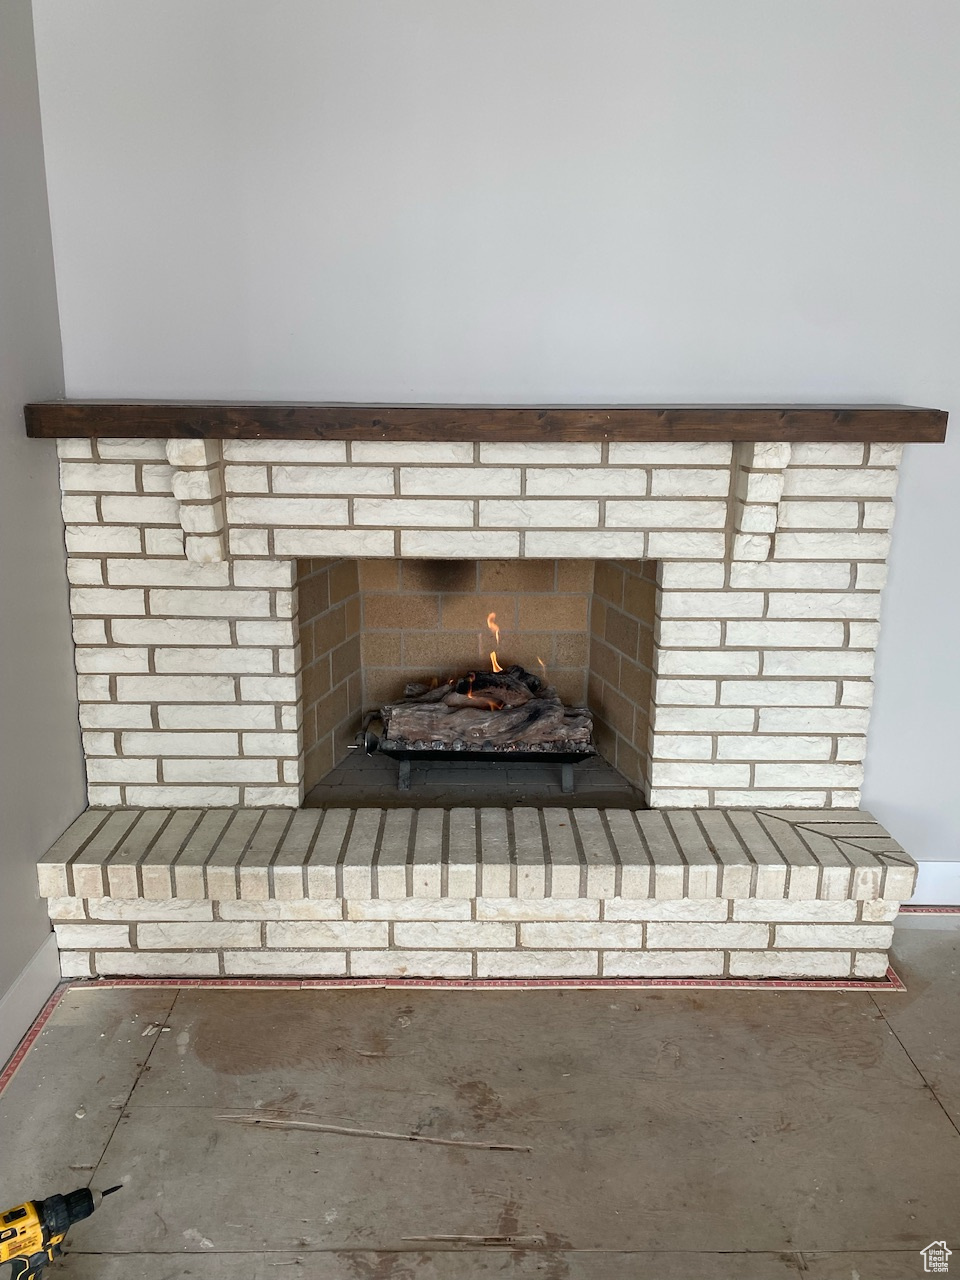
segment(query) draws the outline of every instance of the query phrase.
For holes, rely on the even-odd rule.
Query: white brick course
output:
[[[273,441],[237,440],[222,442],[222,453],[224,460],[230,462],[276,463],[282,464],[303,462],[317,464],[346,462],[346,444],[338,441],[313,441],[283,440]],[[353,444],[354,451],[362,447],[357,444]]]
[[[805,468],[795,465],[787,469],[783,492],[785,496],[795,496],[877,498],[892,498],[896,492],[897,470],[882,470],[860,467],[853,469]]]
[[[145,648],[91,648],[77,647],[75,651],[75,662],[77,671],[81,673],[96,672],[108,673],[137,672],[143,673],[149,671],[149,654]]]
[[[408,530],[404,529],[400,536],[401,555],[417,558],[493,558],[512,558],[519,555],[520,541],[519,534],[514,532],[451,531]],[[573,538],[580,544],[586,535],[580,534],[566,535],[554,534],[547,536]],[[392,554],[393,533],[389,535],[391,549],[384,554]],[[534,554],[531,550],[528,537],[528,554]]]
[[[99,976],[185,977],[192,978],[215,977],[219,975],[220,965],[218,954],[214,952],[118,952],[97,952],[95,960],[96,971]]]
[[[763,676],[872,676],[875,660],[873,651],[841,649],[819,650],[785,650],[769,650],[763,654]]]
[[[832,707],[836,700],[836,682],[806,680],[766,680],[746,681],[724,680],[720,688],[720,704],[764,707],[779,706]]]
[[[185,555],[185,540],[181,528],[163,527],[159,528],[145,527],[144,532],[144,547],[147,555],[165,557],[175,556],[179,557]]]
[[[173,589],[156,589],[149,592],[151,613],[159,615],[171,615],[179,617],[251,617],[266,616],[270,613],[271,603],[270,595],[267,591],[200,589],[177,590]]]
[[[628,951],[623,952],[609,951],[603,954],[603,977],[644,977],[648,978],[665,977],[717,977],[724,973],[724,953],[720,951],[662,951],[658,952]]]
[[[517,929],[513,923],[484,921],[480,922],[402,922],[394,926],[394,942],[396,946],[429,949],[450,948],[464,950],[479,948],[512,947],[516,945]]]
[[[889,550],[889,535],[885,533],[857,532],[787,532],[778,533],[776,541],[776,554],[780,560],[806,560],[829,559],[844,560],[865,559],[885,560]]]
[[[229,567],[225,565],[198,566],[184,561],[123,558],[111,558],[108,562],[108,580],[112,586],[157,586],[188,587],[208,589],[229,586]]]
[[[77,925],[59,922],[54,925],[58,947],[67,950],[74,948],[92,949],[97,947],[110,948],[128,948],[130,944],[130,931],[126,925],[89,924]]]
[[[334,951],[311,952],[307,951],[232,951],[226,950],[223,959],[225,975],[237,977],[338,977],[346,974],[346,953]]]
[[[181,730],[201,730],[208,729],[221,730],[234,729],[271,730],[275,728],[276,714],[273,706],[252,704],[243,705],[235,704],[213,705],[174,704],[158,706],[157,715],[160,729]]]
[[[725,539],[723,533],[673,532],[652,531],[647,536],[647,555],[653,559],[719,559],[723,556],[725,548]],[[608,554],[617,554],[623,556],[623,551],[615,552],[611,549]]]
[[[526,472],[526,494],[537,497],[554,497],[561,494],[613,497],[641,497],[648,491],[649,473],[645,470],[619,469],[615,467],[596,468],[584,467],[554,467],[546,469],[529,468]]]
[[[227,702],[235,700],[235,683],[229,676],[181,676],[143,676],[117,677],[117,699],[121,702],[179,702],[185,699],[200,702]]]
[[[227,498],[226,511],[228,519],[232,524],[262,526],[339,526],[346,525],[348,508],[346,501],[337,499],[285,498],[256,497],[244,498]],[[383,521],[373,521],[369,523],[386,523]]]
[[[74,615],[124,616],[142,616],[146,612],[145,592],[141,590],[79,588],[70,591],[70,607]]]
[[[873,949],[886,951],[892,943],[893,927],[885,925],[797,924],[778,924],[775,929],[775,946],[779,948],[802,948],[835,949],[844,947]]]
[[[67,581],[74,586],[100,586],[103,582],[103,569],[101,560],[68,558],[66,568]]]
[[[805,978],[841,978],[850,975],[852,958],[850,952],[838,951],[805,951],[797,952],[743,951],[730,954],[730,977],[754,978],[762,977]]]
[[[257,947],[260,943],[260,927],[255,923],[231,922],[201,922],[168,921],[156,923],[139,923],[136,927],[137,946],[145,950],[186,949],[194,950],[227,947]]]
[[[60,462],[60,481],[63,492],[83,492],[112,493],[135,492],[137,487],[136,467],[132,465],[110,464],[103,464],[92,462]]]
[[[579,558],[586,557],[643,559],[646,553],[649,538],[655,536],[637,532],[622,532],[607,530],[572,532],[532,530],[525,534],[525,553],[530,558]]]
[[[526,949],[510,952],[478,952],[476,962],[477,978],[529,978],[582,977],[598,975],[599,960],[597,951],[578,950],[556,951],[539,951]]]
[[[266,649],[238,648],[225,649],[207,648],[165,648],[156,650],[154,662],[157,674],[189,672],[243,674],[260,673],[273,673],[274,657],[273,651]]]
[[[778,513],[778,526],[782,529],[809,530],[827,529],[834,530],[857,529],[860,524],[860,508],[858,503],[842,501],[816,501],[796,499],[787,497],[780,503]]]
[[[273,552],[279,556],[391,556],[394,549],[394,533],[389,530],[297,530],[277,529],[272,535]],[[237,553],[261,554],[253,551]]]
[[[660,466],[698,465],[705,466],[729,466],[732,454],[732,444],[719,442],[612,442],[609,446],[609,461],[615,465]]]
[[[722,644],[722,623],[718,621],[694,621],[665,619],[661,617],[656,629],[659,647],[663,650],[677,647],[719,649]]]
[[[524,443],[514,443],[479,444],[479,456],[481,463],[524,465],[568,465],[587,466],[600,463],[602,455],[602,446],[598,443],[568,443],[564,442]],[[433,456],[426,452],[436,447],[432,445],[418,445],[424,455],[418,460],[430,461]],[[625,460],[611,456],[611,462]]]
[[[467,978],[472,975],[473,959],[471,952],[447,951],[434,952],[426,951],[365,950],[350,953],[350,974],[357,976],[416,976],[442,978]]]
[[[388,922],[329,922],[296,922],[268,923],[266,927],[267,947],[295,948],[300,947],[322,948],[333,947],[364,948],[386,948],[389,940]]]
[[[727,643],[736,647],[749,646],[768,648],[797,648],[801,647],[838,648],[844,643],[844,626],[841,622],[769,621],[751,621],[731,620],[727,626]]]
[[[426,528],[433,527],[453,528],[474,525],[474,508],[473,501],[412,499],[386,499],[358,499],[353,503],[354,521],[359,525],[386,525],[403,528]]]
[[[73,635],[73,643],[77,645],[90,644],[106,644],[106,623],[98,618],[74,618],[72,627]]]
[[[224,482],[228,491],[237,494],[263,494],[270,492],[270,472],[267,467],[251,465],[230,465],[224,467]]]
[[[194,758],[184,759],[173,756],[163,761],[163,781],[170,783],[191,783],[199,776],[208,782],[241,783],[269,783],[278,781],[278,760]]]
[[[456,463],[469,464],[474,462],[474,445],[469,443],[388,441],[356,442],[351,444],[352,460],[355,464],[369,462],[412,465],[417,463],[444,464]],[[501,457],[500,461],[512,461],[508,454]]]
[[[138,619],[120,619],[112,622],[112,636],[116,643],[167,646],[187,646],[210,645],[225,647],[232,643],[229,621],[200,618],[151,618]]]
[[[760,592],[748,592],[666,591],[662,593],[660,616],[664,618],[761,618],[765,605],[765,597]]]
[[[477,476],[473,468],[429,466],[418,468],[401,468],[399,472],[400,493],[405,496],[449,496],[464,495],[475,496],[477,491]],[[500,495],[520,495],[522,491],[522,473],[519,468],[489,467],[484,472],[485,486],[488,492]],[[389,486],[371,492],[393,493],[393,471],[385,471],[379,474],[389,478]],[[348,485],[344,492],[360,492]],[[537,490],[528,486],[528,493],[536,494]],[[552,486],[548,491],[552,496],[556,491],[556,487]]]

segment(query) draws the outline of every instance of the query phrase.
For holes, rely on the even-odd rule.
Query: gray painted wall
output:
[[[5,0],[0,7],[0,725],[0,865],[3,890],[0,894],[0,996],[11,987],[45,940],[50,928],[36,885],[36,861],[85,805],[55,452],[52,444],[28,441],[23,434],[22,405],[27,399],[60,395],[63,386],[56,295],[48,220],[30,0]],[[33,1009],[48,993],[37,991]]]
[[[486,401],[825,400],[924,403],[960,412],[957,203],[960,195],[960,5],[948,0],[544,0],[36,0],[41,86],[68,394],[76,395]],[[906,464],[882,648],[865,799],[920,858],[960,857],[957,640],[960,421],[947,447],[912,447]]]

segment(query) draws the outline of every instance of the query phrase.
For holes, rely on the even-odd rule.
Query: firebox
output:
[[[399,762],[398,785],[408,789],[410,760],[454,759],[483,766],[505,761],[559,766],[564,793],[573,793],[573,764],[599,754],[626,780],[625,798],[642,798],[648,784],[650,707],[657,568],[651,563],[584,560],[307,560],[298,563],[299,631],[302,664],[305,786],[307,793],[358,745],[383,750]]]

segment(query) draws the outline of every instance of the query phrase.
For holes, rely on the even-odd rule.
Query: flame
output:
[[[540,665],[542,673],[544,680],[546,679],[546,667],[544,662],[538,655],[536,658],[537,663]]]
[[[498,646],[501,638],[499,626],[497,624],[495,612],[490,612],[487,617],[486,626],[493,635]],[[490,655],[492,671],[497,673],[502,671],[502,667],[498,664],[496,651],[492,651]]]

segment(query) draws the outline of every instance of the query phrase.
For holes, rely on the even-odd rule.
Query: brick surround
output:
[[[657,562],[655,611],[635,677],[650,671],[649,732],[616,709],[613,683],[593,681],[607,735],[648,781],[651,806],[857,806],[900,446],[888,444],[673,443],[485,444],[404,442],[108,440],[60,440],[63,504],[91,805],[299,805],[308,776],[301,696],[306,663],[297,603],[297,560],[609,560],[646,581]],[[613,641],[605,669],[628,660]]]

